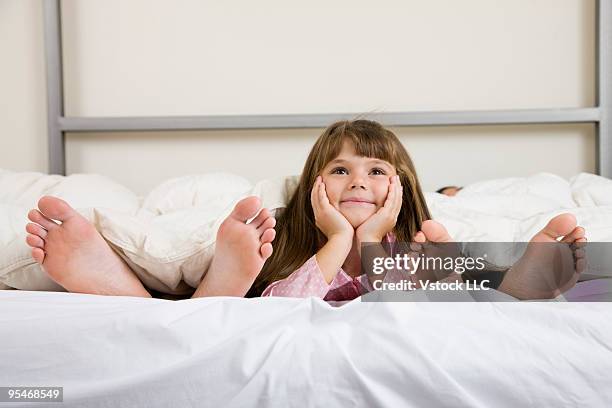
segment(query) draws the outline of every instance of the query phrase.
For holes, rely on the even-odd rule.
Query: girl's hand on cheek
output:
[[[375,213],[371,216],[362,224],[356,230],[357,236],[360,242],[380,242],[386,234],[392,231],[396,224],[398,216],[402,206],[403,189],[399,180],[399,176],[392,176],[387,197],[383,206]]]
[[[317,227],[322,231],[329,240],[333,237],[338,236],[342,236],[352,240],[354,232],[354,228],[349,222],[336,208],[332,206],[327,195],[323,181],[321,176],[318,176],[311,192],[311,202]]]

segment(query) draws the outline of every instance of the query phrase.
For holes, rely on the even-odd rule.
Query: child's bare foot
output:
[[[499,290],[520,299],[546,299],[553,298],[570,289],[575,285],[580,275],[586,268],[586,261],[583,247],[586,241],[584,228],[577,226],[576,218],[572,214],[566,213],[555,217],[538,233],[531,240],[523,256],[506,273]],[[562,238],[560,242],[556,240]]]
[[[210,268],[192,297],[217,296],[244,296],[261,270],[265,261],[272,253],[273,249],[271,243],[275,236],[274,226],[276,222],[267,209],[261,209],[261,201],[256,197],[248,197],[238,202],[231,214],[222,223],[217,234],[215,254]],[[251,222],[247,224],[247,221],[259,213]]]
[[[30,210],[28,217],[33,223],[26,224],[26,230],[29,234],[26,239],[27,244],[32,247],[32,257],[53,280],[71,292],[107,295],[151,297],[139,280],[124,262],[108,245],[90,222],[72,208],[64,201],[56,197],[46,196],[39,200],[37,209]]]
[[[443,225],[433,220],[427,220],[422,223],[421,230],[415,234],[414,240],[418,243],[424,243],[428,241],[436,243],[449,243],[454,241],[446,229]]]
[[[454,241],[446,229],[443,225],[433,220],[425,220],[421,226],[421,230],[416,233],[414,239],[416,246],[412,243],[411,246],[416,252],[417,256],[419,252],[423,252],[427,257],[440,258],[452,257],[454,258],[462,256],[458,246],[453,244]],[[447,281],[451,281],[460,280],[460,275],[452,272],[437,270],[427,270],[421,269],[415,272],[418,279],[416,283],[416,287],[420,287],[420,281],[436,281],[440,280]]]

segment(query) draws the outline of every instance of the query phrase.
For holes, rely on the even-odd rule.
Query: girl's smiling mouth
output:
[[[372,206],[376,204],[372,201],[364,198],[356,197],[350,197],[340,201],[341,206],[342,204],[352,206]]]

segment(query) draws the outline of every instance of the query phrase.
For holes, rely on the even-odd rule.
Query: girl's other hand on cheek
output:
[[[332,237],[339,236],[352,240],[354,233],[354,228],[350,223],[336,208],[332,206],[327,195],[324,183],[321,176],[318,176],[311,192],[311,202],[317,226],[330,241]]]
[[[357,236],[360,242],[380,242],[386,234],[392,231],[396,224],[398,216],[402,206],[403,188],[400,181],[399,176],[393,176],[389,185],[389,190],[384,205],[375,213],[371,216],[362,224],[356,230]]]

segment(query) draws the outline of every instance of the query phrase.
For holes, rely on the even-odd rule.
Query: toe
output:
[[[268,209],[264,208],[259,213],[259,214],[249,223],[257,228],[259,228],[269,217],[270,219],[270,213]]]
[[[576,227],[568,234],[561,240],[561,242],[568,243],[572,243],[580,239],[584,238],[585,234],[585,232],[584,228],[580,227]]]
[[[270,217],[264,221],[259,228],[257,228],[258,235],[261,237],[263,233],[267,230],[272,228],[276,225],[276,221],[274,218]]]
[[[426,238],[424,233],[421,231],[420,231],[416,233],[414,237],[414,241],[418,243],[424,243],[426,242]]]
[[[47,236],[47,230],[38,224],[32,223],[28,223],[25,228],[28,233],[38,236],[43,239]]]
[[[574,252],[574,257],[577,259],[584,258],[585,256],[585,250],[583,249],[576,249]]]
[[[38,207],[40,210],[46,217],[63,222],[69,219],[78,213],[67,203],[63,200],[56,197],[50,196],[45,196],[40,199],[38,203]]]
[[[425,236],[428,241],[435,242],[452,242],[452,239],[443,225],[435,221],[431,220],[427,220],[423,222],[421,229]]]
[[[549,238],[556,239],[560,237],[564,237],[572,232],[576,228],[577,224],[576,218],[573,214],[565,213],[566,214],[561,214],[551,219],[545,227],[541,231],[541,233],[549,237]]]
[[[26,243],[30,246],[34,248],[44,248],[44,240],[42,239],[38,236],[30,234],[28,234],[26,238]]]
[[[273,248],[271,243],[265,243],[261,245],[260,252],[263,259],[266,259],[270,257],[273,251]]]
[[[255,216],[261,207],[261,201],[258,197],[250,196],[239,201],[234,208],[230,216],[231,217],[241,222],[245,222]]]
[[[586,234],[586,232],[584,228],[580,226],[579,226],[575,228],[574,231],[576,235],[576,239],[578,239],[585,238]]]
[[[44,251],[40,248],[33,248],[31,252],[31,254],[34,260],[40,264],[42,264],[44,260],[45,255]]]
[[[586,266],[587,264],[586,259],[582,258],[576,261],[576,271],[578,274],[582,273],[586,270]]]
[[[49,230],[57,226],[57,223],[56,223],[43,215],[39,210],[35,209],[32,209],[28,214],[28,219],[33,222],[40,225],[47,230]]]
[[[277,232],[273,229],[266,229],[261,236],[260,241],[260,242],[264,243],[268,243],[273,241],[275,237],[276,233]]]

